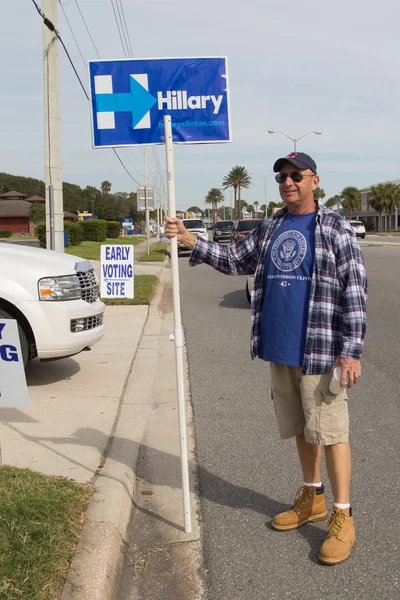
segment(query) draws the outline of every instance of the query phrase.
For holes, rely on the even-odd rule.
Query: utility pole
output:
[[[159,182],[159,165],[157,161],[156,163],[156,204],[157,224],[157,232],[159,235],[160,225],[160,203]]]
[[[45,157],[45,187],[46,209],[46,245],[48,249],[64,252],[64,217],[62,187],[61,146],[60,131],[59,71],[58,56],[58,41],[54,31],[50,31],[47,26],[43,24],[44,99]],[[46,18],[57,28],[57,0],[42,0],[42,9]]]
[[[144,181],[145,191],[145,221],[146,227],[147,249],[147,254],[151,253],[150,252],[150,240],[149,221],[149,217],[148,200],[147,196],[148,178],[148,161],[147,146],[144,146],[144,175],[145,183]]]

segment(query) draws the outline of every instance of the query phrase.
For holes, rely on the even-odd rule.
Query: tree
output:
[[[318,187],[314,190],[313,194],[315,199],[321,199],[325,198],[325,192],[322,188]]]
[[[235,165],[230,171],[224,178],[222,184],[223,189],[234,188],[234,197],[235,217],[240,219],[240,205],[241,195],[240,193],[242,188],[247,189],[251,186],[251,177],[247,169],[243,166]]]
[[[359,210],[361,207],[361,193],[356,187],[350,186],[343,189],[341,193],[342,202],[341,203],[344,209],[346,209],[350,214],[355,211]]]
[[[237,218],[242,219],[243,217],[243,213],[244,211],[249,212],[250,208],[247,202],[243,200],[238,200],[239,208],[239,217]]]
[[[380,221],[379,230],[382,231],[382,216],[384,211],[388,210],[389,215],[388,224],[388,231],[391,232],[391,227],[392,213],[395,208],[400,206],[400,190],[399,186],[390,182],[382,183],[371,187],[371,196],[369,203],[380,215]]]
[[[222,193],[221,189],[217,188],[211,188],[208,193],[204,200],[206,204],[211,204],[213,211],[213,221],[215,224],[217,216],[216,212],[218,204],[223,201],[224,197],[223,193]]]
[[[34,222],[35,224],[46,221],[46,208],[44,204],[38,204],[34,203],[36,204],[31,204],[29,208],[29,216],[30,220]]]
[[[337,208],[341,205],[341,197],[338,195],[336,195],[330,198],[325,202],[325,206],[328,208],[332,209]]]
[[[196,206],[192,206],[187,209],[187,212],[200,213],[202,216],[204,211],[200,208]]]
[[[272,216],[274,207],[275,208],[280,208],[285,206],[286,205],[284,201],[277,203],[273,201],[272,201],[268,204],[267,211],[267,217],[268,217]]]
[[[109,193],[110,193],[112,185],[109,181],[106,180],[101,183],[101,191],[103,195],[104,196]]]

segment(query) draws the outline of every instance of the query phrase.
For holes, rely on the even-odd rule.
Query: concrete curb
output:
[[[102,459],[94,484],[95,492],[89,507],[81,538],[71,563],[60,600],[110,600],[114,598],[123,561],[125,542],[131,515],[133,495],[135,487],[135,468],[140,448],[138,444],[132,443],[132,439],[140,439],[146,420],[144,413],[142,419],[132,419],[135,408],[132,404],[124,404],[125,393],[133,369],[139,346],[152,311],[158,311],[165,292],[165,286],[162,282],[162,276],[167,260],[166,256],[160,275],[160,281],[145,321],[138,346],[133,357],[125,382],[108,448]],[[150,410],[144,405],[143,411]]]

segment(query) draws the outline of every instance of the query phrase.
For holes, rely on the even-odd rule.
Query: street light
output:
[[[314,130],[306,133],[298,138],[294,138],[281,131],[274,129],[269,129],[268,132],[270,134],[279,133],[283,135],[292,141],[293,141],[294,145],[294,150],[296,153],[296,145],[297,141],[298,141],[310,134],[322,135],[322,131],[318,130]]]
[[[272,172],[267,175],[257,172],[251,172],[251,174],[256,174],[264,178],[264,198],[265,214],[265,218],[267,218],[267,178],[274,174],[273,172]]]
[[[92,206],[92,219],[94,219],[94,203],[96,199],[96,195],[94,194],[90,194],[89,198],[91,202]]]

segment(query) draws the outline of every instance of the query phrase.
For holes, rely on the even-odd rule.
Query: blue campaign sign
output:
[[[231,141],[230,127],[227,61],[224,57],[205,58],[131,59],[96,61],[89,61],[93,142],[94,148],[157,144],[164,143],[163,115],[171,115],[174,143],[215,143]]]

